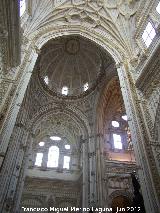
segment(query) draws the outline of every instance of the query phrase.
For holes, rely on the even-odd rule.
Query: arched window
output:
[[[114,146],[115,149],[122,149],[122,147],[121,136],[117,134],[113,134]]]
[[[70,157],[68,156],[64,156],[64,161],[63,168],[65,169],[69,169],[70,161]]]
[[[119,122],[115,121],[112,121],[112,126],[115,127],[119,127]]]
[[[70,149],[70,145],[68,144],[66,144],[65,147],[65,149],[69,150]]]
[[[86,83],[85,83],[83,87],[84,91],[88,90],[89,86],[88,82]]]
[[[126,121],[127,121],[127,115],[122,115],[122,119]]]
[[[43,142],[39,142],[39,146],[42,146],[40,147],[44,146],[45,143]]]
[[[65,85],[62,89],[62,93],[63,95],[67,95],[68,93],[68,87],[66,86]]]
[[[49,81],[48,76],[45,76],[44,79],[45,82],[48,86]]]
[[[25,0],[19,0],[20,4],[20,17],[23,15],[26,9],[26,5]]]
[[[42,163],[43,153],[37,153],[36,158],[35,165],[37,166],[41,166]]]
[[[48,157],[47,167],[58,167],[59,153],[59,148],[56,146],[52,146],[49,148]]]

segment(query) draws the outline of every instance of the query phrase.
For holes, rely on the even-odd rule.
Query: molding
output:
[[[160,62],[159,58],[160,52],[160,43],[159,45],[155,50],[152,55],[148,60],[144,66],[141,73],[136,82],[136,84],[137,88],[141,90],[145,95],[148,94],[150,94],[157,85],[160,84]]]

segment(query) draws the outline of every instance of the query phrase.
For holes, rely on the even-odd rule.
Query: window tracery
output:
[[[66,138],[64,141],[62,137],[56,136],[47,136],[38,142],[38,143],[35,149],[35,156],[36,156],[34,165],[40,167],[51,169],[57,168],[60,169],[65,169],[69,170],[70,169],[70,165],[71,157],[70,159],[71,151],[71,145],[67,143]]]
[[[116,150],[116,152],[122,150],[132,150],[132,144],[131,135],[127,120],[127,115],[125,114],[121,115],[122,114],[117,115],[112,117],[116,117],[116,119],[113,119],[111,122],[109,130],[110,134],[111,142],[112,145],[111,146],[113,150]]]
[[[153,40],[156,34],[156,32],[151,22],[148,22],[148,23],[142,35],[142,38],[147,47],[149,47]]]

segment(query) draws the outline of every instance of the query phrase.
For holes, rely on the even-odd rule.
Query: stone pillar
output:
[[[31,149],[33,141],[33,137],[31,133],[30,133],[28,137],[27,144],[26,146],[24,155],[23,160],[21,167],[20,175],[19,176],[17,185],[14,198],[14,205],[12,211],[14,213],[20,213],[20,203],[23,190],[24,186],[25,179],[27,170],[28,169],[29,161],[29,157],[31,153]]]
[[[47,147],[43,153],[42,166],[43,169],[46,169],[47,168],[48,156],[48,149]]]
[[[58,169],[59,171],[63,171],[63,167],[64,159],[64,155],[60,150],[59,155],[59,168]]]
[[[90,167],[89,171],[89,175],[90,191],[90,199],[89,201],[90,207],[96,207],[96,201],[97,197],[96,192],[96,167],[95,163],[96,161],[95,157],[96,153],[95,146],[95,136],[91,136],[89,139],[89,151],[88,155],[89,161],[89,167]]]
[[[88,175],[88,168],[89,170],[88,163],[88,142],[87,140],[83,140],[81,137],[80,142],[82,145],[82,151],[83,149],[82,154],[83,170],[83,184],[82,182],[83,186],[82,201],[82,207],[88,207],[88,192],[89,194],[88,187],[88,183],[89,185],[88,180],[89,182]]]
[[[14,129],[9,145],[1,171],[0,182],[0,192],[1,190],[0,199],[0,212],[4,213],[6,212],[10,212],[10,211],[13,207],[14,198],[18,179],[20,172],[22,168],[22,163],[25,150],[26,146],[26,143],[28,135],[28,131],[26,131],[24,127],[19,123],[18,122]]]
[[[117,69],[119,77],[121,89],[122,93],[127,114],[129,126],[131,131],[132,138],[135,155],[137,164],[139,164],[141,168],[139,171],[139,176],[142,188],[143,198],[144,196],[144,202],[147,213],[158,213],[158,209],[160,209],[158,198],[158,192],[160,184],[158,180],[158,173],[157,173],[154,159],[153,155],[152,150],[149,143],[149,136],[143,114],[143,109],[140,102],[139,102],[137,93],[134,82],[129,73],[127,65],[123,64],[118,64]]]
[[[99,207],[103,207],[104,205],[104,180],[103,182],[104,178],[104,173],[105,169],[103,153],[103,137],[100,133],[98,136],[97,134],[97,138],[96,155],[96,160],[97,172],[96,176],[97,186],[97,204]]]
[[[33,51],[31,51],[29,55],[30,55],[27,62],[26,62],[27,64],[23,71],[23,74],[20,81],[15,93],[15,95],[13,98],[13,99],[9,105],[10,107],[5,115],[4,114],[5,118],[3,124],[2,128],[1,126],[0,141],[0,154],[2,163],[6,153],[10,139],[16,120],[21,104],[29,81],[33,70],[34,65],[38,55]]]

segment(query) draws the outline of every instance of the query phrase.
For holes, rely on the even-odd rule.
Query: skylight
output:
[[[41,166],[42,163],[43,153],[37,153],[35,165],[37,166]]]
[[[147,47],[149,47],[149,46],[151,43],[156,34],[155,30],[151,23],[149,22],[146,27],[142,35],[143,40]]]
[[[45,143],[43,142],[39,142],[39,146],[44,146]]]
[[[112,126],[115,127],[119,127],[119,122],[115,121],[112,121]]]
[[[48,76],[45,76],[44,79],[45,82],[48,86],[49,81]]]
[[[70,145],[66,144],[68,145],[65,145],[65,149],[68,149],[66,150],[70,149]]]
[[[67,95],[68,93],[68,87],[64,86],[62,89],[62,93],[63,95]]]
[[[122,149],[122,147],[121,136],[116,134],[113,134],[114,145],[115,149]]]
[[[127,115],[123,115],[122,118],[123,120],[127,121]]]
[[[50,138],[51,140],[60,141],[62,139],[60,137],[56,136],[51,136]]]
[[[26,5],[25,0],[20,0],[20,17],[23,15],[26,9]]]
[[[64,161],[63,168],[69,169],[70,159],[70,157],[68,156],[64,156]]]
[[[156,8],[157,11],[160,15],[160,2],[159,2]]]
[[[84,89],[83,87],[84,91],[88,90],[89,86],[88,82],[84,84]]]

